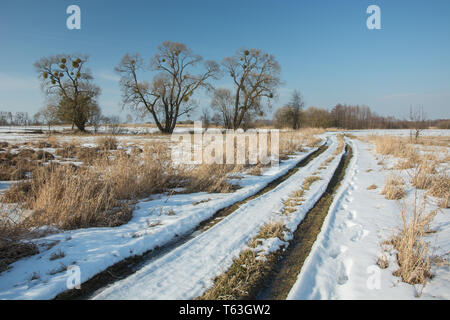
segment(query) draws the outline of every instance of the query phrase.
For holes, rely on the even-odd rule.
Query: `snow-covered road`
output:
[[[152,199],[140,202],[133,213],[133,218],[126,224],[119,227],[109,228],[94,228],[62,231],[34,240],[39,245],[40,253],[36,255],[22,259],[10,265],[10,269],[0,274],[0,299],[51,299],[68,289],[66,282],[70,274],[65,271],[68,266],[74,265],[80,268],[80,281],[83,283],[107,268],[129,257],[142,254],[157,247],[163,246],[177,238],[187,234],[202,222],[210,218],[219,210],[256,194],[271,182],[287,173],[301,161],[314,152],[318,148],[311,148],[304,152],[293,156],[276,166],[268,168],[262,176],[246,176],[238,182],[243,187],[232,193],[218,194],[200,193],[172,195],[155,195]],[[61,253],[65,255],[58,259],[51,259],[52,255]]]
[[[397,226],[401,224],[399,205],[396,201],[386,200],[380,191],[384,184],[386,175],[390,173],[383,170],[370,150],[374,147],[358,140],[353,140],[353,157],[344,180],[336,196],[322,227],[322,230],[313,246],[310,254],[306,260],[295,284],[289,294],[287,299],[413,299],[422,290],[421,286],[414,287],[401,281],[391,274],[399,267],[393,263],[386,269],[380,269],[376,264],[378,256],[381,252],[381,243],[389,237]],[[450,299],[450,273],[448,268],[440,268],[433,279],[425,286],[421,298]],[[442,253],[448,252],[450,245],[449,221],[448,216],[449,208],[438,212],[432,227],[438,231],[431,239],[432,246]],[[371,183],[379,187],[374,190],[366,190]]]
[[[306,177],[313,175],[321,165],[323,161],[331,156],[337,148],[337,140],[335,135],[329,139],[330,143],[329,148],[314,160],[294,174],[288,179],[267,193],[246,203],[222,221],[207,231],[158,259],[149,263],[134,274],[114,284],[95,295],[93,299],[191,299],[200,295],[213,284],[213,279],[228,269],[233,261],[259,231],[261,227],[279,214],[283,206],[283,200],[294,191],[298,190]],[[322,180],[312,185],[306,197],[308,199],[302,207],[303,209],[296,213],[296,223],[298,224],[308,211],[320,197],[325,190],[340,160],[340,155],[332,161],[327,169],[320,174]]]

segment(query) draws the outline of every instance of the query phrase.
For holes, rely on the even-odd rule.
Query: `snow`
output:
[[[365,135],[387,135],[403,137],[409,137],[412,132],[408,129],[394,129],[396,130],[388,129],[373,129],[371,130],[351,130],[347,132],[356,136]],[[450,130],[446,129],[426,129],[420,132],[420,136],[427,136],[431,137],[438,136],[450,136]]]
[[[352,143],[354,155],[345,178],[336,196],[318,237],[312,248],[311,252],[306,260],[295,284],[289,294],[287,299],[414,299],[422,290],[421,286],[413,286],[402,282],[392,274],[398,267],[392,258],[389,267],[383,270],[375,264],[381,252],[381,242],[387,239],[401,223],[399,205],[396,201],[386,200],[380,193],[387,174],[378,164],[371,152],[372,146],[355,139]],[[438,232],[428,239],[435,253],[448,253],[450,248],[450,226],[449,209],[444,209],[437,214],[432,225]],[[450,299],[450,273],[448,268],[434,268],[435,277],[423,288],[421,299]],[[375,184],[379,187],[374,190],[366,190],[370,184]],[[412,195],[410,189],[408,202]]]
[[[299,274],[296,282],[287,299],[415,299],[421,292],[420,299],[450,299],[450,267],[432,267],[433,277],[424,288],[404,283],[392,274],[398,268],[394,254],[388,256],[390,263],[388,269],[380,269],[376,263],[381,253],[381,243],[388,238],[401,223],[399,203],[386,199],[380,193],[393,166],[398,159],[383,155],[383,165],[379,165],[371,144],[354,139],[346,139],[353,147],[353,157],[316,241]],[[238,173],[242,179],[233,179],[232,183],[239,183],[242,188],[230,194],[214,194],[204,193],[169,195],[161,194],[138,203],[131,220],[125,225],[114,228],[93,228],[68,231],[50,230],[52,234],[33,240],[40,248],[40,254],[14,262],[10,269],[0,274],[0,299],[50,299],[67,289],[68,273],[64,270],[72,264],[80,267],[82,283],[110,266],[130,256],[138,255],[171,242],[179,236],[190,234],[196,226],[219,210],[257,193],[269,183],[284,174],[316,149],[309,149],[265,171],[261,177]],[[337,147],[336,134],[330,132],[321,136],[328,139],[329,149],[272,190],[243,204],[237,210],[203,233],[196,234],[188,241],[168,252],[146,263],[134,274],[96,293],[94,299],[192,299],[200,295],[213,285],[213,279],[227,270],[265,223],[282,220],[287,229],[285,240],[289,240],[296,228],[323,193],[339,162],[340,156],[334,158],[326,169],[315,172]],[[442,209],[435,218],[432,227],[437,233],[427,236],[434,254],[442,255],[450,253],[450,209]],[[304,195],[305,202],[289,215],[282,215],[283,203],[293,191],[298,190],[305,178],[314,174],[320,177]],[[0,141],[21,142],[47,136],[20,132],[0,127]],[[256,249],[260,259],[288,244],[278,238],[262,239]],[[356,136],[371,134],[409,136],[409,130],[357,130],[348,132]],[[450,130],[424,130],[422,136],[450,136]],[[442,159],[448,147],[422,146],[422,152],[439,150]],[[96,146],[96,137],[77,138],[84,146]],[[118,136],[122,148],[127,148],[133,139],[129,136]],[[0,182],[0,193],[10,186],[12,182]],[[64,257],[50,260],[53,254],[63,251]],[[146,141],[147,137],[134,137],[137,145]],[[372,183],[378,186],[376,190],[366,190]],[[449,171],[448,162],[440,166]],[[413,196],[409,187],[407,201]],[[151,136],[151,140],[168,138]],[[148,127],[134,129],[140,132]],[[61,140],[74,138],[61,136]],[[181,128],[183,132],[193,128]],[[432,200],[429,208],[435,208]]]
[[[258,238],[259,244],[256,248],[252,249],[252,250],[256,252],[258,256],[257,257],[256,259],[263,260],[265,259],[265,256],[277,251],[282,247],[287,247],[288,243],[288,242],[282,240],[277,237],[273,237],[275,238],[263,239],[259,239]]]
[[[336,150],[337,144],[336,136],[332,136],[330,147],[313,161],[301,168],[289,178],[270,191],[253,200],[247,202],[238,209],[210,229],[166,254],[158,259],[151,261],[131,276],[117,282],[95,295],[93,299],[191,299],[200,295],[213,285],[213,279],[221,274],[229,268],[233,262],[233,258],[238,257],[241,251],[245,249],[252,238],[256,236],[263,225],[271,220],[280,218],[280,212],[283,207],[283,198],[299,188],[306,177],[311,176],[321,164],[326,159]],[[323,179],[313,184],[306,195],[310,200],[295,213],[297,221],[301,221],[308,211],[320,197],[325,190],[326,186],[339,162],[340,157],[336,157],[322,174]]]
[[[82,283],[108,267],[130,256],[139,255],[158,246],[163,246],[179,236],[187,234],[203,221],[209,218],[217,211],[254,194],[265,187],[268,183],[283,175],[316,149],[315,148],[299,154],[279,164],[276,169],[268,170],[261,176],[256,177],[246,175],[239,182],[242,188],[232,193],[226,194],[213,194],[203,193],[154,196],[152,200],[140,202],[133,213],[133,218],[125,225],[114,228],[91,228],[60,232],[35,240],[40,248],[40,254],[20,260],[11,265],[11,269],[0,274],[0,299],[50,299],[67,289],[66,282],[68,275],[64,272],[52,274],[63,266],[76,265],[80,267]],[[59,251],[64,252],[65,257],[54,260],[49,260],[52,254]],[[200,202],[209,199],[209,201],[194,205],[194,202]]]

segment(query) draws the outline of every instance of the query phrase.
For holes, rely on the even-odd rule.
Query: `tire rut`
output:
[[[269,272],[259,284],[259,287],[252,291],[257,293],[252,299],[263,300],[282,300],[286,299],[291,289],[295,283],[303,265],[310,252],[313,245],[320,231],[329,209],[332,203],[337,190],[340,186],[352,157],[352,149],[347,143],[346,151],[337,168],[324,193],[312,209],[310,210],[294,232],[293,237],[285,251],[281,252],[271,267]]]
[[[163,246],[148,251],[141,255],[133,256],[125,259],[109,267],[85,282],[81,284],[81,289],[76,289],[68,290],[57,295],[54,300],[79,300],[88,299],[104,288],[131,275],[137,271],[150,261],[157,259],[201,234],[220,222],[227,216],[231,214],[238,209],[241,205],[254,199],[272,190],[293,175],[301,168],[307,165],[321,154],[329,147],[325,144],[300,161],[291,169],[287,173],[272,181],[265,187],[255,194],[243,200],[237,202],[216,212],[211,218],[207,219],[185,235],[177,238]]]

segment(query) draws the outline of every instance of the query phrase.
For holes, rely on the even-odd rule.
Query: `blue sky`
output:
[[[0,8],[0,110],[36,112],[46,102],[33,67],[34,61],[45,55],[77,52],[90,54],[90,65],[97,83],[102,89],[100,104],[105,115],[120,114],[124,118],[129,111],[121,111],[120,92],[114,68],[126,52],[140,52],[146,61],[155,53],[157,45],[166,40],[183,42],[204,58],[220,61],[242,47],[255,47],[274,54],[281,65],[283,83],[273,109],[285,103],[293,89],[299,89],[303,94],[307,105],[328,108],[340,103],[367,105],[380,114],[406,117],[410,106],[423,105],[429,118],[450,118],[450,0],[419,1],[341,0],[288,0],[284,1],[264,0],[174,0],[170,1],[138,0],[117,1],[95,0],[76,1],[54,0],[29,1],[17,0],[1,0]],[[66,25],[66,8],[72,4],[80,5],[83,24],[81,30],[67,30]],[[368,30],[366,26],[366,7],[376,3],[381,9],[381,30]],[[201,106],[207,105],[209,97],[202,93],[198,95]],[[225,77],[216,84],[225,87],[231,81]]]

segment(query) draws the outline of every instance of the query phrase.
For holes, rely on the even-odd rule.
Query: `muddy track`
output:
[[[320,231],[329,209],[332,203],[336,192],[340,186],[352,157],[352,150],[350,146],[346,144],[346,152],[342,158],[332,178],[329,183],[325,192],[311,210],[307,214],[294,233],[293,238],[284,252],[279,253],[277,259],[273,259],[273,264],[264,278],[259,283],[259,287],[252,290],[255,294],[251,299],[266,300],[264,299],[277,300],[286,299],[292,287],[295,283],[303,265],[310,252],[313,245]]]
[[[158,258],[196,237],[224,219],[227,216],[231,214],[238,209],[241,205],[258,197],[270,191],[296,173],[300,168],[305,166],[329,148],[325,145],[322,145],[315,151],[297,163],[295,167],[291,169],[284,175],[272,181],[265,187],[256,194],[222,209],[217,211],[212,217],[202,222],[194,229],[185,236],[177,238],[163,246],[147,252],[142,255],[134,256],[125,259],[109,267],[82,284],[80,289],[74,289],[63,292],[54,297],[58,300],[79,299],[89,299],[97,291],[131,275],[151,260]]]

